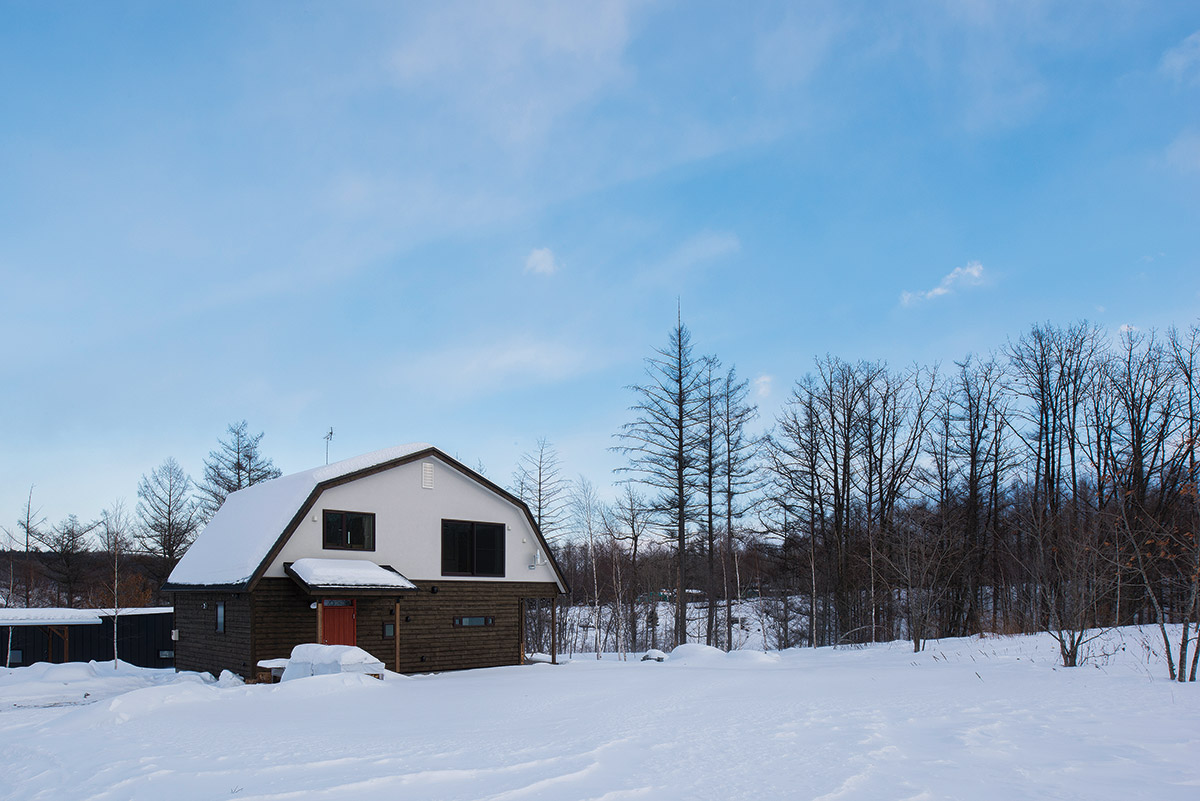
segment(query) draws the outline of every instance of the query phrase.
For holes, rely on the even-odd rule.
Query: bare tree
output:
[[[107,554],[108,566],[111,571],[111,584],[107,584],[108,595],[107,599],[113,611],[113,663],[114,671],[118,666],[118,630],[122,599],[121,586],[123,561],[131,546],[132,521],[123,500],[118,499],[103,513],[100,532],[101,544]]]
[[[1200,491],[1200,475],[1197,456],[1200,449],[1200,326],[1193,324],[1185,334],[1173,328],[1169,336],[1171,353],[1181,389],[1182,437],[1177,461],[1183,472],[1180,490],[1183,506],[1182,515],[1184,525],[1173,529],[1186,588],[1181,606],[1183,619],[1177,679],[1183,681],[1189,641],[1189,620],[1195,624],[1188,681],[1197,681],[1197,668],[1200,663]]]
[[[18,528],[24,539],[24,561],[26,574],[24,578],[24,605],[27,609],[31,604],[31,594],[33,583],[33,576],[34,562],[32,556],[36,543],[40,542],[44,536],[43,527],[46,522],[46,518],[40,514],[40,508],[35,510],[32,506],[32,498],[33,486],[31,485],[27,498],[22,517],[17,523]]]
[[[82,522],[73,513],[57,525],[42,533],[39,540],[45,549],[43,558],[50,578],[55,582],[59,603],[71,608],[76,604],[84,578],[89,566],[85,555],[92,551],[88,535],[99,526],[98,522]]]
[[[636,491],[631,484],[625,483],[616,501],[604,507],[605,530],[614,541],[614,558],[619,558],[627,543],[630,569],[625,582],[618,587],[618,594],[624,594],[624,599],[621,603],[628,615],[627,631],[630,648],[641,649],[639,639],[638,596],[643,590],[640,569],[641,550],[649,524],[649,511],[645,498]],[[655,600],[647,598],[647,619]]]
[[[721,461],[719,471],[724,531],[724,552],[722,562],[722,579],[725,603],[725,631],[726,647],[733,649],[733,601],[735,597],[740,601],[740,584],[738,580],[734,544],[736,537],[735,530],[743,515],[753,506],[748,496],[760,489],[759,460],[761,441],[747,431],[747,426],[757,418],[757,407],[748,402],[749,386],[747,381],[738,379],[735,368],[731,367],[721,379],[718,392],[719,407],[717,432],[721,443]]]
[[[161,563],[156,579],[163,582],[191,544],[201,524],[200,507],[192,496],[193,482],[174,458],[169,458],[139,481],[137,512],[140,523],[136,538],[143,550],[159,559]]]
[[[587,543],[593,586],[593,624],[595,639],[595,654],[597,659],[601,659],[601,611],[596,546],[597,530],[601,524],[602,508],[594,487],[585,477],[580,476],[572,495],[572,515],[576,529],[584,538]]]
[[[618,436],[622,444],[615,449],[629,457],[630,465],[618,469],[657,494],[654,509],[669,537],[673,540],[676,561],[674,635],[675,645],[687,642],[687,595],[686,566],[688,524],[693,521],[693,488],[697,465],[698,421],[704,398],[704,378],[699,361],[693,356],[690,333],[680,319],[671,332],[668,345],[646,360],[646,384],[631,386],[637,399],[631,409],[636,415],[635,420],[624,425]]]
[[[964,561],[942,515],[923,507],[911,507],[887,530],[887,547],[880,549],[880,560],[889,568],[891,582],[900,592],[900,606],[906,619],[908,635],[915,652],[920,652],[931,635],[938,609],[951,590],[953,575],[963,567]]]
[[[561,461],[557,452],[547,439],[541,437],[533,450],[523,454],[513,474],[512,491],[528,505],[542,534],[548,541],[552,541],[567,525],[569,516],[571,481],[562,475]]]

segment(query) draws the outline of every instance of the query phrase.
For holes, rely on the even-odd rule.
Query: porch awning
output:
[[[417,590],[417,586],[391,567],[379,565],[369,560],[304,558],[284,565],[285,572],[309,594],[321,594],[337,591],[354,594],[359,593],[378,594]]]

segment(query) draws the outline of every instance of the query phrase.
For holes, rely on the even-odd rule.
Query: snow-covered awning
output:
[[[303,558],[284,566],[286,572],[310,594],[329,591],[370,592],[390,592],[416,590],[417,586],[389,566],[381,566],[369,560]]]
[[[75,625],[97,625],[101,623],[101,618],[97,611],[65,608],[18,608],[6,607],[0,609],[0,626],[52,626]]]

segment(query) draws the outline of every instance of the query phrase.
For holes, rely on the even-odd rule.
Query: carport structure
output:
[[[9,629],[5,645],[5,666],[9,664],[11,655],[12,627],[38,627],[47,633],[48,638],[56,638],[62,642],[63,662],[70,662],[69,643],[70,626],[83,625],[101,625],[101,616],[96,611],[65,608],[16,608],[6,607],[0,609],[0,625]]]

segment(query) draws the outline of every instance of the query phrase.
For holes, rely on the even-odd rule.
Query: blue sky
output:
[[[944,363],[1001,346],[1036,321],[1090,319],[1110,327],[1188,325],[1200,315],[1200,4],[946,1],[923,3],[76,3],[0,3],[0,410],[0,519],[11,529],[29,489],[52,522],[71,512],[90,518],[118,497],[134,504],[137,479],[171,455],[196,477],[228,423],[246,418],[285,473],[321,464],[330,425],[334,459],[408,441],[431,441],[505,484],[518,457],[543,436],[558,445],[568,469],[607,486],[619,458],[608,451],[650,350],[665,343],[679,303],[696,345],[752,380],[766,422],[816,355]]]

